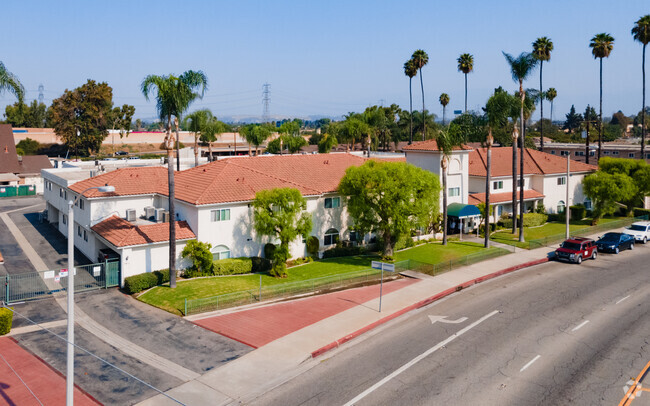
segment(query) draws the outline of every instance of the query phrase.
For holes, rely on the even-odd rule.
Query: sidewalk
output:
[[[167,394],[188,405],[212,404],[217,405],[240,404],[251,400],[286,381],[300,372],[303,363],[385,322],[409,311],[425,305],[465,287],[518,269],[547,261],[553,248],[545,247],[533,250],[517,250],[516,254],[495,258],[432,277],[424,277],[416,283],[411,283],[383,296],[381,313],[377,312],[379,301],[377,297],[292,332],[200,377],[168,391]],[[142,405],[171,405],[175,403],[159,394],[139,404]],[[254,312],[259,309],[247,310],[250,323],[254,321]]]

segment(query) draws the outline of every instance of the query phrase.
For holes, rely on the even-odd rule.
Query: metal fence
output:
[[[38,299],[66,291],[68,282],[67,269],[52,270],[0,276],[0,301],[10,303]],[[77,266],[75,270],[74,286],[75,292],[79,292],[116,286],[119,284],[119,261]]]
[[[627,226],[635,222],[648,220],[648,215],[638,217],[621,219],[576,230],[570,231],[569,235],[572,237],[595,234],[603,231],[607,231]],[[528,243],[528,248],[533,249],[556,244],[565,240],[567,234],[564,233],[560,234],[552,235],[541,239],[531,240]]]

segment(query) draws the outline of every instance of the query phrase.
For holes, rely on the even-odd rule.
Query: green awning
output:
[[[453,217],[461,218],[465,218],[477,216],[480,216],[480,211],[476,206],[472,205],[457,203],[453,203],[448,205],[447,210],[447,215]]]

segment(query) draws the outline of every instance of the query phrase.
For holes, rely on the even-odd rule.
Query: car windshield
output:
[[[631,225],[629,228],[629,230],[638,231],[646,231],[647,226],[637,225]]]
[[[601,240],[606,241],[618,241],[619,239],[619,234],[617,233],[606,233],[601,239]]]
[[[581,249],[580,246],[580,244],[573,242],[565,242],[562,244],[562,248],[568,249],[571,250],[576,250],[576,251]]]

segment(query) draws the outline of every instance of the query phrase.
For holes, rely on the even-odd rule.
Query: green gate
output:
[[[120,261],[107,261],[105,264],[106,279],[105,280],[106,284],[106,288],[111,287],[119,286],[120,280]]]
[[[17,188],[14,186],[0,186],[0,197],[13,197],[17,195]]]

